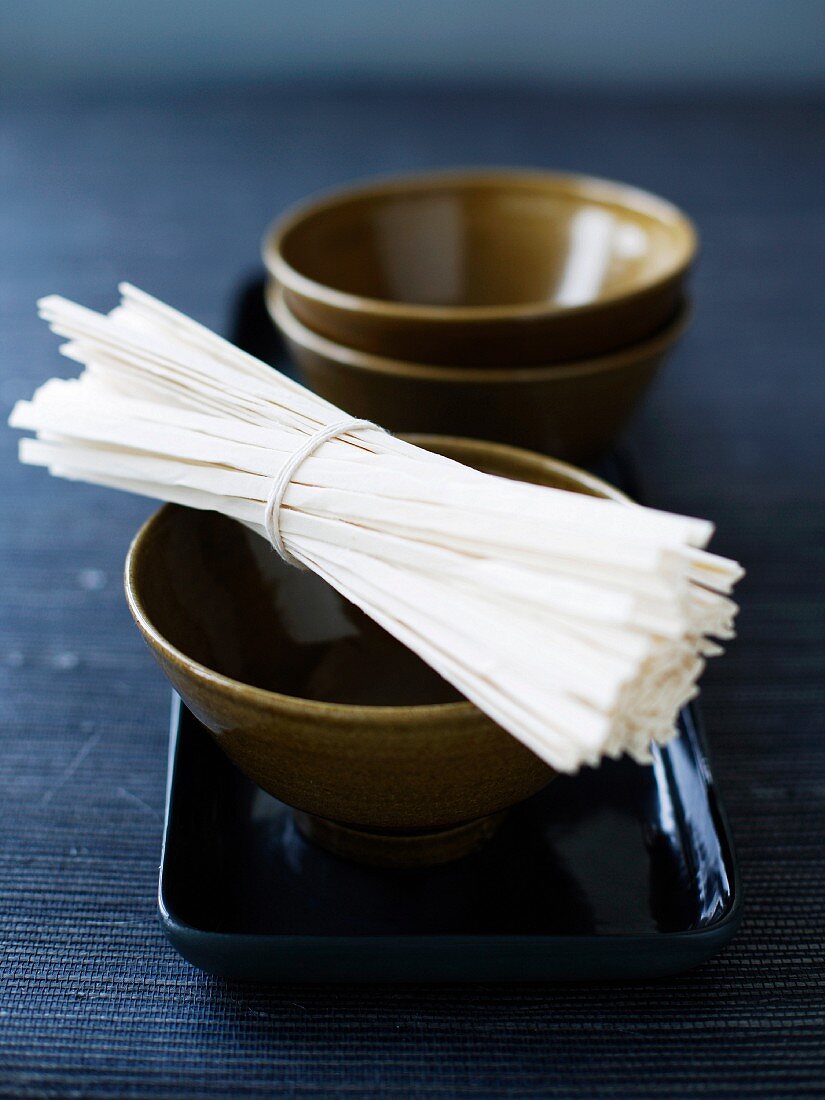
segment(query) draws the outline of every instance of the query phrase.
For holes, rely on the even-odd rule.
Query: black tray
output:
[[[169,940],[192,964],[223,977],[272,981],[430,981],[646,978],[675,973],[708,959],[732,938],[741,917],[740,885],[729,834],[714,788],[694,710],[684,712],[680,737],[658,753],[651,768],[620,760],[553,781],[545,791],[512,811],[498,835],[483,850],[452,865],[416,871],[371,870],[343,861],[306,842],[295,829],[289,810],[245,778],[214,744],[208,733],[175,696],[172,717],[169,782],[159,893],[161,920]]]

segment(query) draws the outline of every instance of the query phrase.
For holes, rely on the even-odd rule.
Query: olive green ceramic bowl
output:
[[[696,249],[696,234],[688,218],[665,200],[626,185],[588,177],[519,170],[490,170],[421,174],[344,190],[306,203],[281,217],[264,237],[263,254],[268,270],[283,288],[289,308],[298,320],[322,337],[373,355],[433,364],[483,366],[547,364],[600,355],[639,341],[663,326],[676,310]]]
[[[683,303],[677,316],[661,331],[641,343],[610,355],[568,364],[495,368],[443,367],[379,358],[336,344],[310,331],[289,311],[283,292],[270,283],[267,293],[268,308],[309,388],[353,415],[369,419],[392,431],[454,432],[463,436],[487,439],[543,451],[569,461],[586,462],[596,458],[615,439],[687,325],[688,307]]]
[[[219,514],[165,505],[141,528],[130,549],[124,571],[128,605],[148,645],[175,689],[239,768],[264,789],[294,808],[301,830],[330,850],[368,864],[406,866],[446,862],[466,854],[493,832],[505,810],[545,786],[554,773],[406,649],[314,575],[286,566],[261,538]],[[415,442],[466,463],[505,476],[618,499],[622,495],[593,476],[538,455],[498,445],[450,438],[411,437]]]

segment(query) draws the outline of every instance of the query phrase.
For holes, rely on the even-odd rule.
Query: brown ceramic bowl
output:
[[[283,292],[270,284],[267,294],[268,307],[309,387],[352,415],[369,419],[392,431],[422,431],[488,439],[544,451],[567,461],[588,462],[602,453],[620,431],[687,324],[689,308],[683,303],[676,317],[657,334],[636,345],[610,355],[569,364],[506,368],[441,367],[375,357],[334,343],[316,335],[296,319],[287,306]]]
[[[264,238],[263,255],[267,268],[282,287],[294,317],[318,334],[353,349],[385,357],[431,364],[483,366],[547,364],[600,355],[641,340],[663,326],[677,308],[696,249],[696,234],[687,217],[663,199],[628,186],[592,178],[533,171],[491,170],[416,175],[336,192],[293,209],[276,222]]]
[[[129,550],[125,572],[126,597],[138,627],[173,686],[238,767],[263,788],[296,809],[300,827],[325,847],[361,862],[405,866],[445,862],[468,853],[493,832],[505,810],[543,787],[555,773],[412,654],[315,576],[286,566],[260,537],[219,514],[166,505],[142,527]],[[617,490],[586,473],[535,454],[491,444],[448,438],[413,437],[414,442],[493,473],[621,500]]]

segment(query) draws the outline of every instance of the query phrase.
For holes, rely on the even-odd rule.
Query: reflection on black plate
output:
[[[173,712],[171,774],[160,888],[161,915],[168,936],[186,959],[223,976],[275,980],[531,980],[559,978],[642,977],[676,972],[709,957],[733,936],[740,914],[731,846],[710,779],[701,740],[691,711],[684,715],[681,735],[646,768],[624,759],[554,781],[544,792],[513,811],[498,835],[483,850],[457,863],[428,870],[390,872],[360,867],[337,858],[306,842],[296,831],[289,810],[242,776],[177,699]]]

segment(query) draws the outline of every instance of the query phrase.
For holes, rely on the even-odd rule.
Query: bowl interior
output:
[[[168,505],[145,525],[132,550],[130,569],[133,594],[146,622],[172,646],[211,671],[244,683],[294,697],[332,703],[393,706],[457,702],[462,696],[419,658],[313,574],[286,566],[262,538],[222,515]],[[600,495],[601,483],[560,464],[505,447],[439,440],[438,450],[490,471]],[[521,466],[511,456],[523,455]]]
[[[207,668],[242,683],[296,697],[325,702],[379,705],[403,705],[459,701],[460,694],[422,661],[315,575],[288,567],[261,537],[222,515],[170,506],[157,515],[140,559],[138,596],[152,625],[174,647]]]
[[[560,311],[616,298],[652,285],[688,264],[693,245],[692,232],[685,218],[666,202],[630,188],[576,178],[504,174],[500,177],[474,177],[412,182],[357,192],[313,206],[287,223],[280,240],[281,259],[301,277],[339,292],[382,302],[434,307],[539,307]]]

